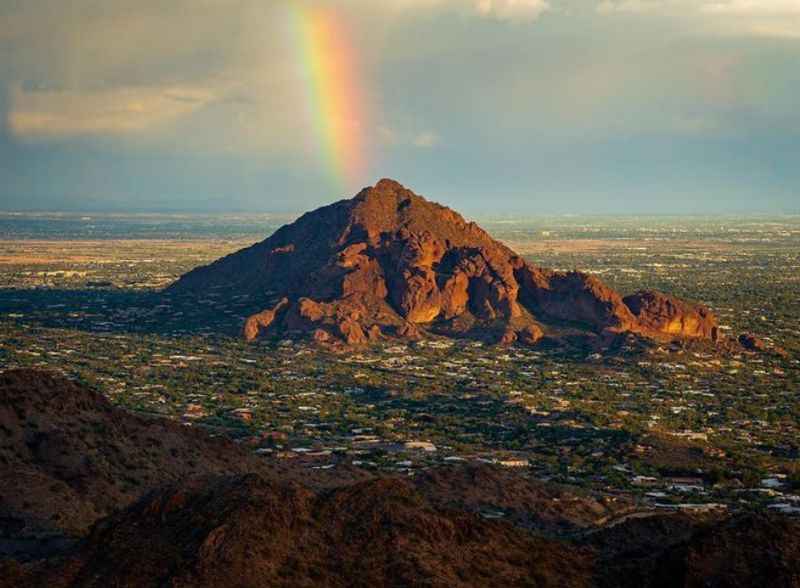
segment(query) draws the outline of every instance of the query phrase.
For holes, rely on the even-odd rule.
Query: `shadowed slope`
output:
[[[27,369],[0,373],[0,431],[2,435],[1,540],[59,528],[84,536],[72,549],[46,559],[24,563],[0,558],[0,587],[123,587],[400,586],[634,586],[638,587],[755,586],[768,577],[771,587],[795,587],[800,579],[800,520],[763,514],[715,515],[702,519],[681,515],[633,517],[597,530],[614,510],[603,501],[485,466],[446,467],[420,472],[416,478],[385,477],[315,489],[307,486],[310,471],[305,469],[303,483],[258,472],[259,466],[233,445],[166,421],[150,421],[113,408],[99,394],[55,375]],[[527,529],[569,533],[572,543],[535,535]],[[484,519],[500,509],[507,522]]]
[[[0,373],[0,516],[6,529],[21,537],[49,533],[81,534],[97,519],[135,500],[144,492],[165,483],[196,475],[235,473],[264,470],[263,462],[244,452],[228,440],[210,437],[207,433],[165,419],[145,418],[114,407],[98,392],[53,373],[21,369]]]
[[[175,486],[150,494],[127,510],[98,524],[76,555],[56,564],[34,567],[27,579],[32,585],[98,587],[102,586],[141,587],[170,585],[174,587],[371,586],[558,586],[569,587],[588,586],[591,559],[587,552],[555,541],[536,538],[508,524],[486,521],[472,515],[436,510],[428,506],[410,482],[394,479],[373,480],[320,495],[298,486],[275,483],[255,475],[220,478],[209,483]]]

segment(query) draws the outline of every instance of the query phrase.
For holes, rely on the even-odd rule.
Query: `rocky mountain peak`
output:
[[[308,213],[262,242],[184,275],[168,291],[181,294],[200,293],[210,288],[233,296],[241,294],[276,293],[268,307],[246,319],[243,332],[248,341],[263,335],[309,337],[324,343],[362,344],[383,339],[408,339],[434,335],[466,337],[505,343],[535,344],[545,336],[557,339],[566,332],[578,333],[598,345],[628,331],[654,338],[686,337],[712,339],[716,337],[716,319],[708,309],[659,293],[641,292],[626,299],[595,277],[577,272],[561,273],[534,267],[475,224],[451,209],[423,198],[392,179],[383,179],[352,197]]]
[[[397,181],[389,178],[382,178],[373,186],[367,187],[359,194],[363,194],[365,198],[383,198],[414,197],[419,198]]]

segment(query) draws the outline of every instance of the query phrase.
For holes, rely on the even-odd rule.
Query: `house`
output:
[[[404,444],[405,449],[410,450],[420,450],[428,452],[433,452],[437,451],[437,447],[432,443],[425,441],[409,441]]]
[[[528,467],[530,462],[526,459],[518,458],[511,459],[501,460],[498,462],[501,466],[513,468],[524,467]]]
[[[197,404],[188,404],[182,416],[183,419],[191,420],[198,419],[205,417],[207,414],[205,410],[201,405]]]
[[[229,411],[228,415],[243,422],[251,422],[253,418],[253,414],[251,409],[247,408],[239,408]]]
[[[632,484],[639,486],[651,486],[659,484],[659,479],[651,476],[635,475],[631,480]]]

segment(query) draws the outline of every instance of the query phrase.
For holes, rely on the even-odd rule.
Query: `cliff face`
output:
[[[716,318],[708,308],[697,305],[693,305],[662,293],[650,291],[642,291],[624,298],[624,302],[632,312],[641,326],[647,330],[669,334],[703,338],[715,340],[718,338],[718,327]]]
[[[360,344],[387,338],[418,338],[430,333],[488,339],[503,343],[535,344],[549,330],[565,323],[604,336],[630,331],[652,337],[716,338],[716,319],[709,310],[654,292],[641,292],[625,299],[596,278],[578,272],[560,273],[535,267],[456,212],[418,196],[395,181],[383,180],[352,198],[307,213],[266,240],[184,275],[167,291],[182,294],[216,290],[231,295],[273,293],[273,304],[246,320],[243,332],[248,341],[265,334],[310,336],[319,341]]]

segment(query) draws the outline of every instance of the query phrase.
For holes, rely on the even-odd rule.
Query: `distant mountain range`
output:
[[[502,344],[577,341],[593,347],[604,347],[628,333],[654,340],[685,339],[718,340],[718,320],[708,308],[653,291],[643,291],[624,297],[593,276],[578,272],[558,272],[536,267],[451,209],[429,201],[392,180],[384,179],[354,197],[309,212],[263,241],[185,274],[166,291],[171,294],[197,296],[212,292],[228,297],[248,295],[270,300],[268,307],[246,319],[242,332],[248,341],[261,337],[309,337],[322,343],[356,345],[390,339],[415,339],[433,336],[464,337]]]

